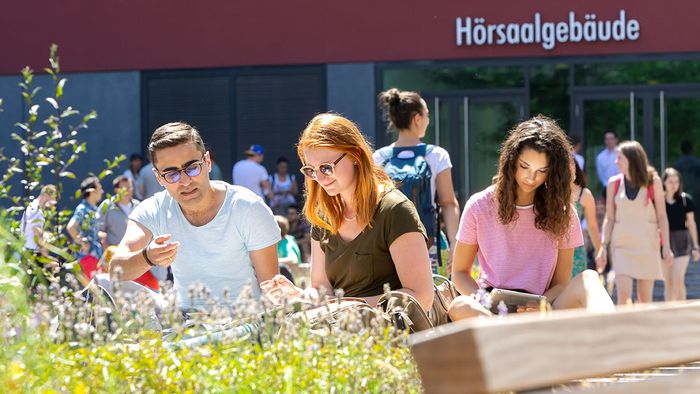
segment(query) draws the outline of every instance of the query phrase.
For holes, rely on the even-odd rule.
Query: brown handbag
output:
[[[454,285],[448,278],[437,274],[433,274],[434,288],[434,298],[432,308],[427,312],[433,326],[437,326],[451,322],[448,312],[449,307],[452,302],[459,294]]]

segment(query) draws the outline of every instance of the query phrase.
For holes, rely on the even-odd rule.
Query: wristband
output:
[[[142,250],[142,255],[147,264],[152,267],[156,265],[155,264],[151,262],[147,255],[147,247],[144,247]]]

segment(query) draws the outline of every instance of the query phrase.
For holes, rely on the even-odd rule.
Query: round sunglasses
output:
[[[304,165],[300,170],[305,176],[315,180],[317,177],[317,171],[324,175],[326,177],[332,177],[334,174],[334,169],[337,164],[347,155],[344,152],[340,157],[333,162],[326,163],[322,163],[318,166],[318,170],[313,166],[308,165]]]
[[[162,173],[158,170],[154,168],[159,175],[168,183],[173,184],[179,182],[181,178],[181,174],[184,172],[188,177],[192,178],[197,176],[201,174],[202,166],[205,164],[204,155],[201,160],[192,163],[183,168],[174,170],[167,171]]]

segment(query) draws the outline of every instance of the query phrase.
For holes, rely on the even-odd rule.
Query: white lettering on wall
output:
[[[463,46],[538,44],[546,50],[553,50],[557,44],[585,42],[630,41],[639,40],[641,27],[639,21],[635,19],[627,19],[626,10],[620,10],[617,18],[613,20],[603,20],[598,18],[596,14],[585,14],[582,20],[577,19],[575,12],[571,11],[566,21],[543,21],[540,12],[534,14],[533,22],[521,23],[488,23],[484,17],[456,17],[456,43],[458,47]]]

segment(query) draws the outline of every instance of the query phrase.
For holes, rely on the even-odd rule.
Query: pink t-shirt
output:
[[[543,295],[548,286],[554,273],[559,249],[575,248],[584,244],[580,224],[573,206],[570,210],[570,228],[567,234],[559,241],[544,231],[535,228],[535,213],[532,207],[518,207],[518,216],[515,221],[506,225],[498,223],[498,208],[494,198],[494,187],[492,186],[471,196],[466,205],[460,223],[457,240],[466,244],[478,244],[478,259],[484,280],[487,286],[506,289],[523,290],[533,294]]]

